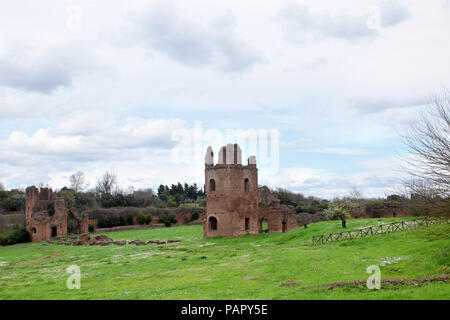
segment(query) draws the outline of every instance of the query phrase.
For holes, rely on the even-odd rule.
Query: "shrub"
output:
[[[4,246],[9,245],[17,244],[18,243],[29,242],[30,240],[30,235],[26,229],[27,228],[21,227],[23,228],[16,229],[11,232],[0,234],[0,245]]]
[[[133,225],[134,223],[134,216],[131,214],[130,213],[127,217],[127,224],[129,225]]]
[[[116,216],[110,218],[110,224],[109,222],[110,227],[112,227],[120,225],[120,217]]]
[[[190,219],[189,215],[185,215],[184,218],[184,223],[187,224],[191,222],[191,217]]]
[[[118,226],[122,226],[126,225],[126,219],[122,216],[117,215],[105,216],[107,215],[102,215],[98,220],[98,227],[101,228],[109,228]]]
[[[0,206],[7,211],[21,211],[25,206],[25,197],[21,195],[11,195],[11,194],[7,192],[3,192],[5,195],[0,203]]]
[[[171,207],[176,207],[177,205],[177,204],[173,196],[169,195],[167,202],[168,206]]]
[[[199,217],[199,213],[198,211],[194,211],[193,213],[192,211],[191,220],[192,221],[197,220]]]
[[[106,216],[102,215],[98,220],[98,227],[100,228],[104,228],[109,227],[109,220]]]
[[[150,224],[153,218],[152,214],[149,214],[145,216],[145,222],[146,224]]]
[[[75,195],[73,191],[69,190],[65,191],[61,191],[58,195],[63,197],[64,200],[67,207],[70,208],[74,206],[76,202],[75,199]]]
[[[175,214],[171,213],[162,213],[159,218],[161,223],[165,224],[166,227],[170,227],[172,223],[175,224],[177,223],[177,219],[175,218]]]
[[[0,245],[4,246],[8,245],[8,241],[9,235],[8,235],[4,233],[0,233]]]
[[[204,199],[200,201],[199,205],[203,207],[206,207],[206,199]]]
[[[75,198],[75,206],[80,207],[92,207],[95,201],[95,195],[91,192],[85,192],[87,193],[81,192],[77,192],[74,194]]]
[[[139,225],[144,225],[142,224],[146,223],[146,216],[141,213],[139,215],[138,213],[137,219],[137,223],[138,221]]]
[[[157,198],[153,203],[152,205],[156,208],[164,208],[166,207],[166,203],[163,201]]]
[[[88,228],[88,231],[91,232],[95,232],[95,228],[94,225],[90,224]]]

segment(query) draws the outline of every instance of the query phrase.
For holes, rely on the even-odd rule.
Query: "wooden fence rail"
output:
[[[441,217],[433,218],[425,217],[411,220],[407,220],[364,227],[363,228],[335,233],[316,235],[312,237],[312,241],[313,245],[324,244],[330,242],[335,242],[356,239],[379,234],[390,233],[410,229],[414,229],[421,226],[427,226],[437,224],[449,224],[449,217]]]

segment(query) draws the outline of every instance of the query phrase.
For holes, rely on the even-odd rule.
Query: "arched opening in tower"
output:
[[[214,217],[210,217],[209,220],[209,224],[210,230],[217,230],[217,219]]]

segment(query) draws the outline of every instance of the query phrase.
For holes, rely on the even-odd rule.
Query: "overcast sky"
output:
[[[0,180],[8,189],[43,183],[58,188],[68,185],[68,178],[74,171],[83,170],[92,188],[97,177],[107,170],[117,172],[121,187],[156,188],[160,183],[195,182],[202,186],[204,182],[202,157],[208,144],[204,140],[200,146],[202,155],[194,161],[177,161],[173,156],[174,132],[181,129],[189,130],[200,125],[203,132],[212,128],[223,133],[230,129],[244,130],[279,129],[279,167],[276,171],[259,166],[259,183],[328,198],[347,194],[355,187],[368,197],[377,197],[398,190],[399,179],[405,175],[399,170],[398,156],[404,153],[400,136],[433,95],[450,86],[450,0],[419,1],[395,0],[389,1],[259,1],[248,0],[130,1],[93,0],[51,1],[16,0],[0,2]],[[214,144],[216,155],[221,142]]]

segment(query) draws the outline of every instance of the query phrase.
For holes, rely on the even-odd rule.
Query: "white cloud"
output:
[[[47,94],[61,87],[67,87],[71,85],[74,75],[78,74],[81,70],[89,67],[90,62],[86,56],[79,50],[74,47],[49,47],[45,48],[23,44],[11,44],[4,52],[0,53],[0,85],[30,91],[39,92]]]
[[[54,128],[40,129],[31,135],[18,131],[12,131],[7,140],[2,142],[3,147],[0,151],[0,158],[6,163],[18,165],[39,165],[56,161],[69,163],[78,162],[92,162],[110,159],[130,159],[140,156],[140,149],[144,149],[147,153],[151,150],[167,150],[176,145],[171,136],[173,131],[184,127],[185,121],[177,119],[147,119],[129,118],[123,126],[117,125],[108,114],[93,113],[88,115],[80,116],[62,123]],[[109,118],[109,123],[103,121]]]
[[[254,65],[262,62],[262,54],[249,46],[245,41],[238,38],[235,31],[237,27],[236,19],[232,12],[228,10],[221,14],[211,21],[200,21],[203,19],[188,19],[185,13],[181,14],[173,2],[159,2],[140,10],[133,18],[134,22],[133,27],[126,36],[125,43],[143,44],[183,64],[195,67],[201,67],[216,63],[222,71],[229,72],[243,71]]]
[[[390,0],[388,1],[381,1],[378,5],[380,9],[381,27],[387,27],[394,26],[410,18],[411,15],[407,7],[406,8],[403,4],[396,0]]]
[[[374,29],[370,29],[367,24],[368,14],[354,15],[343,13],[332,15],[312,12],[308,6],[304,5],[299,5],[292,2],[281,7],[279,15],[279,19],[283,22],[286,31],[286,35],[290,40],[302,42],[307,41],[317,41],[326,38],[334,38],[352,41],[367,38],[371,38],[377,36],[378,32]]]
[[[282,187],[295,192],[299,192],[305,195],[312,195],[328,199],[345,196],[349,195],[353,188],[360,190],[367,197],[381,197],[401,190],[401,183],[402,173],[386,164],[384,167],[373,168],[355,173],[341,174],[329,172],[325,170],[319,170],[310,168],[292,167],[282,169],[277,175],[269,176],[265,175],[263,171],[260,174],[260,184],[266,184],[272,188]],[[372,161],[379,161],[377,158]]]
[[[93,179],[106,168],[114,168],[124,182],[142,184],[189,179],[203,181],[202,164],[173,164],[168,153],[171,147],[170,132],[175,128],[182,128],[190,121],[201,120],[209,130],[278,128],[283,141],[281,146],[289,157],[280,159],[281,169],[315,166],[314,156],[320,159],[321,171],[294,171],[294,177],[272,182],[295,187],[304,193],[327,194],[327,189],[344,193],[353,182],[374,193],[389,181],[385,173],[390,170],[365,166],[358,162],[370,156],[391,155],[400,145],[399,134],[414,117],[426,97],[450,83],[450,42],[443,41],[442,35],[450,32],[448,12],[443,10],[441,2],[405,1],[293,0],[292,11],[278,1],[232,0],[221,2],[199,0],[194,4],[183,1],[160,2],[135,0],[126,2],[96,0],[93,4],[43,0],[38,3],[19,0],[0,3],[0,69],[7,72],[0,73],[0,178],[8,187],[52,181],[59,185],[70,172],[82,169]],[[370,5],[379,5],[381,12],[381,29],[367,29],[365,18]],[[78,4],[81,9],[80,30],[67,29],[67,7]],[[278,19],[281,7],[286,21]]]
[[[354,103],[355,108],[364,113],[369,113],[382,111],[387,109],[398,108],[407,108],[421,106],[427,104],[431,99],[427,97],[419,97],[410,95],[406,98],[396,98],[390,99],[385,97],[381,98],[375,98],[369,97],[361,98],[357,99]]]

